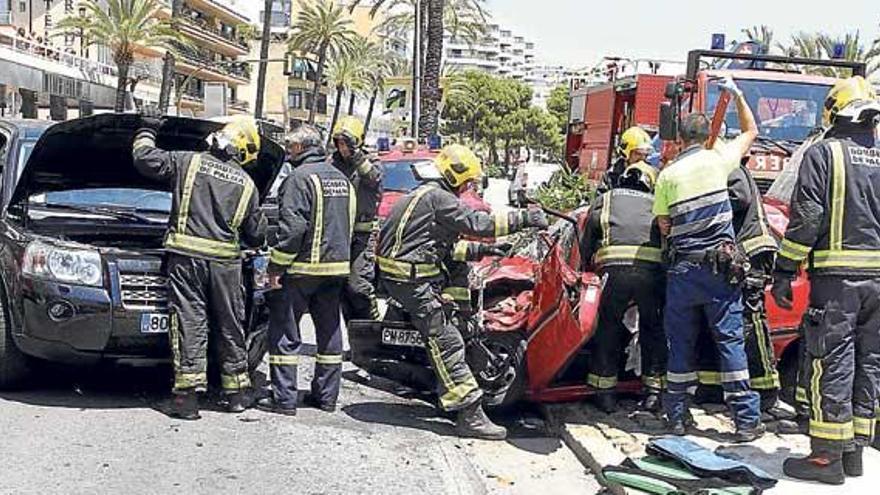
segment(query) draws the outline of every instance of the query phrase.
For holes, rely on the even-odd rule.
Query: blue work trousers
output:
[[[741,287],[730,284],[724,276],[714,273],[711,267],[705,264],[684,261],[676,264],[668,271],[666,301],[664,321],[669,347],[667,380],[668,388],[664,403],[667,415],[671,421],[682,420],[689,396],[695,393],[698,383],[696,360],[697,340],[704,322],[708,323],[710,333],[720,356],[720,375],[725,401],[731,409],[737,428],[752,428],[760,422],[759,395],[750,390],[748,364],[745,351],[742,314]]]

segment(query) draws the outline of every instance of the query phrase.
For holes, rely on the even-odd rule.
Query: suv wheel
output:
[[[8,316],[8,312],[5,300],[5,294],[0,290],[0,309],[0,389],[6,389],[19,387],[30,373],[29,358],[21,352],[13,341],[11,323]]]

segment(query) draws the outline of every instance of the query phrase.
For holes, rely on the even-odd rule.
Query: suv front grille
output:
[[[123,273],[120,277],[121,300],[124,308],[128,310],[168,310],[168,296],[167,277],[153,274],[145,274]]]

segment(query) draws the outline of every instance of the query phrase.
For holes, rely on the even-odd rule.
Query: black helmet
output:
[[[652,166],[644,162],[638,162],[627,167],[618,179],[618,186],[624,188],[648,192],[653,192],[656,180],[657,172]]]

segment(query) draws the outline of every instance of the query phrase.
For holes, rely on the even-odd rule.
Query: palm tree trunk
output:
[[[159,99],[159,111],[164,114],[167,112],[170,101],[171,91],[174,78],[175,60],[173,53],[170,50],[166,52],[163,62],[162,76]],[[176,21],[179,17],[182,4],[182,0],[172,0],[171,6],[172,12],[171,23],[176,27]]]
[[[446,0],[430,0],[428,13],[427,43],[421,100],[421,113],[419,125],[419,139],[423,140],[437,133],[438,125],[438,105],[440,97],[440,89],[439,85],[442,57],[444,28],[443,21],[443,14]]]
[[[342,103],[342,96],[344,88],[341,86],[337,86],[336,91],[335,104],[332,119],[329,128],[332,132],[328,132],[328,138],[327,142],[328,148],[332,142],[333,130],[336,124],[340,112],[340,108]]]
[[[261,119],[263,115],[263,111],[266,87],[267,61],[269,54],[271,34],[272,6],[275,0],[265,0],[264,5],[263,25],[261,34],[260,61],[258,67],[257,87],[256,90],[254,116],[257,119]]]
[[[125,107],[128,81],[128,77],[130,66],[130,62],[124,61],[126,62],[118,62],[117,67],[118,75],[117,79],[116,98],[114,110],[116,112],[125,112]]]
[[[354,114],[354,109],[355,105],[356,95],[354,91],[350,91],[349,101],[348,106],[348,115],[351,116]]]
[[[365,120],[364,127],[364,136],[366,136],[368,132],[370,125],[375,105],[378,95],[379,88],[377,86],[373,91],[370,98],[369,105]]]
[[[322,84],[323,75],[326,62],[328,48],[326,43],[319,48],[319,58],[316,70],[316,76],[313,85],[311,106],[309,110],[309,116],[308,123],[312,125],[314,124],[318,105],[318,97],[320,92],[320,88]],[[339,105],[337,105],[333,112],[337,114]]]

